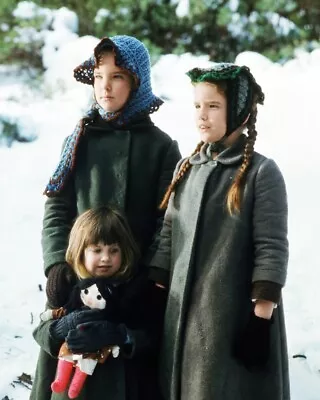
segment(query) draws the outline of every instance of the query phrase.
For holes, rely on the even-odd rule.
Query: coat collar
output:
[[[247,135],[241,134],[237,140],[232,146],[228,147],[220,153],[215,160],[212,159],[210,149],[210,143],[204,143],[199,152],[194,155],[195,156],[190,157],[189,161],[191,165],[198,165],[208,163],[208,165],[215,164],[218,162],[222,164],[228,165],[238,163],[242,160],[243,156],[244,148],[246,143]]]
[[[141,118],[142,117],[132,120],[130,123],[120,126],[115,125],[112,121],[105,121],[99,115],[93,120],[89,121],[88,126],[92,129],[103,130],[104,132],[109,131],[119,131],[138,130],[149,129],[154,126],[154,124],[149,116],[145,116]]]

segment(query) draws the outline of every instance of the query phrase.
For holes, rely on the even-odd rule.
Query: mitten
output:
[[[106,321],[102,321],[100,322],[92,322],[84,323],[78,326],[77,329],[71,330],[66,338],[67,345],[70,350],[75,353],[94,352],[99,350],[107,346],[117,345],[121,347],[129,342],[129,338],[126,326],[123,324],[117,324]]]
[[[265,366],[268,360],[270,351],[270,329],[273,321],[256,316],[253,311],[250,315],[249,320],[246,327],[236,342],[235,349],[235,355],[242,363],[249,370],[253,368]]]
[[[46,286],[46,292],[49,305],[53,308],[58,308],[64,306],[68,300],[73,287],[76,283],[77,279],[75,274],[71,267],[66,263],[60,263],[62,264],[57,264],[51,267],[49,271]]]
[[[101,310],[93,309],[92,310],[88,309],[89,310],[75,311],[53,322],[50,327],[50,332],[53,337],[57,340],[65,340],[70,330],[76,329],[77,325],[94,321],[98,321],[103,319],[103,314]]]

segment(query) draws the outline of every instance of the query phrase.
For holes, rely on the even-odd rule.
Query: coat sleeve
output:
[[[285,183],[282,175],[278,167],[274,161],[270,159],[266,159],[262,163],[258,171],[255,184],[255,194],[253,214],[254,265],[252,280],[254,285],[258,286],[265,281],[265,287],[273,285],[280,288],[284,286],[286,280],[288,259],[287,221],[288,217],[287,196]]]
[[[163,285],[167,286],[169,279],[171,267],[171,243],[172,221],[173,202],[174,192],[169,199],[168,206],[163,219],[161,228],[157,233],[151,246],[147,254],[144,258],[143,262],[149,266],[149,278],[154,281]],[[185,159],[181,159],[177,164],[174,171],[173,176],[168,184],[169,185],[176,175]]]
[[[170,272],[171,266],[171,232],[172,230],[171,225],[172,223],[170,201],[164,217],[162,228],[160,232],[156,237],[148,254],[144,261],[150,268],[149,277],[152,280],[163,285],[167,286],[169,279]]]
[[[157,356],[159,349],[167,297],[167,291],[158,287],[148,279],[148,269],[141,265],[141,272],[128,282],[126,292],[122,294],[122,302],[126,304],[125,323],[127,327],[128,336],[130,339],[130,346],[124,346],[124,356],[131,358],[137,355],[151,353]]]
[[[48,321],[42,322],[37,326],[33,332],[33,336],[35,340],[42,349],[51,356],[57,358],[62,342],[56,340],[51,336],[50,332],[50,328],[51,324],[55,321],[51,320],[50,320]]]
[[[162,164],[161,173],[159,183],[157,199],[158,206],[159,206],[169,185],[170,185],[175,168],[178,162],[182,158],[176,141],[172,141],[169,147]],[[161,229],[162,220],[159,226]]]
[[[46,200],[43,220],[42,235],[41,239],[45,274],[47,275],[50,267],[59,263],[65,262],[65,254],[68,243],[68,238],[74,219],[76,216],[76,201],[74,189],[74,184],[72,176],[71,176],[68,181],[65,188],[57,195]]]

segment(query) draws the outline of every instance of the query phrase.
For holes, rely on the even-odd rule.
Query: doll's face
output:
[[[212,143],[218,141],[225,135],[227,127],[227,105],[226,96],[220,91],[216,85],[204,82],[195,84],[194,89],[194,95],[195,115],[196,125],[200,134],[201,141]]]
[[[106,53],[102,58],[99,66],[94,69],[94,92],[97,103],[107,112],[116,112],[122,109],[128,100],[131,92],[131,78],[128,72],[115,65],[115,56],[111,53]]]
[[[92,244],[85,248],[84,255],[84,266],[91,276],[96,277],[110,277],[116,274],[120,270],[122,263],[122,256],[120,246],[116,243],[108,245],[103,243],[102,241],[97,244]]]
[[[105,309],[106,305],[106,301],[102,296],[96,284],[93,284],[93,285],[81,290],[80,295],[81,300],[83,304],[91,308],[92,309]]]

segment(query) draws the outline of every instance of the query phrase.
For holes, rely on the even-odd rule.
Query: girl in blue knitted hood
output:
[[[150,81],[150,59],[148,51],[141,41],[133,37],[123,35],[102,39],[94,49],[92,56],[74,69],[74,78],[82,84],[92,85],[94,93],[94,100],[91,107],[79,121],[74,131],[65,139],[58,165],[48,182],[44,192],[47,197],[43,219],[42,244],[45,274],[47,278],[46,293],[49,307],[57,308],[65,305],[76,282],[76,278],[65,258],[69,234],[75,219],[86,210],[103,205],[113,206],[126,216],[141,255],[143,257],[156,231],[162,224],[164,213],[157,208],[171,180],[174,168],[181,156],[176,142],[154,125],[149,115],[157,110],[163,101],[153,94]],[[52,399],[49,382],[54,379],[54,371],[50,366],[55,355],[55,349],[41,349],[31,399],[44,400]],[[139,377],[144,376],[142,388],[138,381],[139,391],[129,399],[144,399],[157,398],[157,390],[155,380],[156,353],[147,357],[143,364],[143,372]],[[151,295],[158,299],[155,303],[158,307],[154,311],[160,322],[164,313],[165,291],[153,282],[150,282],[152,288]],[[116,378],[123,383],[118,397],[113,399],[126,400],[130,390],[127,386],[126,377],[131,376],[129,372],[123,370],[121,375]],[[138,267],[136,273],[140,273]]]
[[[156,111],[164,102],[152,93],[150,74],[151,70],[149,53],[143,43],[133,37],[121,35],[110,38],[103,38],[94,49],[94,54],[87,60],[74,69],[74,76],[77,81],[94,87],[94,101],[91,107],[80,121],[73,133],[67,138],[60,162],[45,190],[46,195],[53,196],[60,191],[72,169],[78,140],[84,132],[84,124],[93,119],[99,114],[104,121],[113,121],[114,126],[124,126],[133,120]]]

